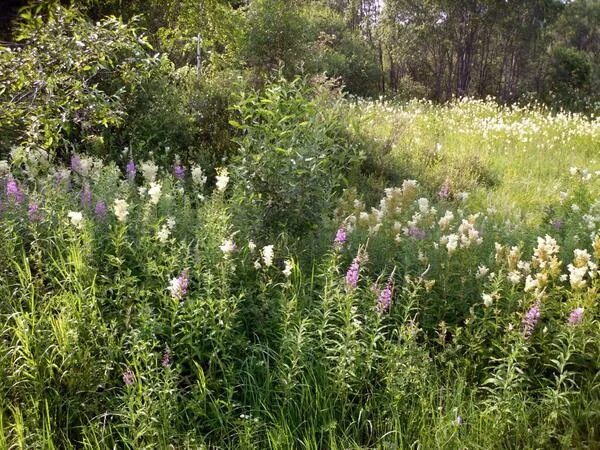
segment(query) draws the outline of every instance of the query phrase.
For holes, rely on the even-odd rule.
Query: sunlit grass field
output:
[[[435,106],[426,102],[413,102],[399,107],[385,102],[352,104],[352,117],[359,118],[354,127],[373,139],[380,164],[389,172],[413,174],[432,190],[447,180],[455,192],[469,192],[469,204],[484,210],[494,209],[509,219],[535,224],[544,218],[544,209],[558,202],[560,194],[571,179],[570,168],[586,169],[582,176],[597,177],[600,166],[600,120],[575,114],[551,114],[540,107],[528,105],[523,107],[503,107],[492,101],[464,100],[450,103],[444,106]]]

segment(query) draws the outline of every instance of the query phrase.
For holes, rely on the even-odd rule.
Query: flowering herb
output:
[[[89,184],[86,183],[83,187],[81,191],[80,196],[81,204],[86,207],[91,205],[92,199],[92,194],[90,189]]]
[[[31,222],[35,222],[40,220],[41,218],[41,213],[39,209],[39,205],[35,202],[31,202],[28,207],[28,217]]]
[[[123,381],[125,385],[129,386],[133,384],[135,380],[135,376],[132,370],[129,367],[123,372],[122,377]]]
[[[526,314],[522,322],[524,330],[524,335],[527,340],[530,337],[535,329],[541,315],[540,310],[541,303],[538,299],[534,304],[529,310]]]
[[[95,208],[95,213],[96,217],[100,219],[105,219],[107,210],[105,202],[101,200],[100,200],[96,203]]]
[[[172,353],[169,347],[165,346],[162,359],[161,361],[161,365],[166,368],[170,367],[172,363]]]
[[[579,307],[575,309],[570,313],[567,323],[571,326],[576,326],[580,324],[582,322],[583,318],[584,309],[580,307]]]
[[[345,281],[347,286],[353,289],[357,287],[359,277],[360,267],[360,261],[358,255],[353,261],[348,270],[345,277]]]
[[[179,276],[172,279],[170,282],[168,289],[171,294],[172,298],[178,300],[182,300],[187,293],[189,281],[188,272],[187,270],[183,270]]]
[[[137,171],[135,163],[133,160],[129,160],[126,167],[126,171],[128,179],[131,180],[135,179],[136,173]]]
[[[346,227],[342,226],[337,230],[336,235],[334,241],[334,246],[339,248],[345,244],[347,240],[347,232]]]
[[[174,166],[174,173],[175,177],[179,180],[182,180],[185,176],[185,169],[182,165],[178,164]]]
[[[9,199],[13,201],[17,204],[20,204],[24,199],[24,195],[20,189],[16,181],[11,179],[7,182],[6,187],[6,194]]]

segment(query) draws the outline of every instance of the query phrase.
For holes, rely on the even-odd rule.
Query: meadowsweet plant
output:
[[[182,300],[186,296],[189,282],[189,278],[188,271],[184,269],[179,276],[174,278],[170,281],[168,289],[173,299],[178,300]]]
[[[119,222],[125,222],[129,213],[129,209],[128,211],[129,206],[126,200],[120,199],[115,199],[113,206],[113,211],[116,217]]]

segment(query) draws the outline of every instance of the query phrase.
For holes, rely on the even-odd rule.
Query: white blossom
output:
[[[204,186],[207,180],[207,178],[203,171],[201,167],[197,165],[196,165],[192,167],[191,172],[192,179],[193,183],[200,187]]]
[[[285,260],[284,263],[285,269],[284,267],[283,274],[287,277],[291,276],[293,265],[291,261],[292,260]]]
[[[150,184],[150,188],[148,189],[148,193],[150,197],[150,203],[154,204],[154,205],[158,204],[161,196],[161,191],[162,187],[160,183],[151,182]]]
[[[77,229],[81,229],[83,226],[83,215],[81,212],[71,211],[69,213],[68,211],[68,216],[71,222]]]
[[[115,199],[113,206],[114,213],[117,218],[118,221],[123,222],[125,221],[129,213],[128,209],[129,205],[128,204],[125,200],[121,199]]]
[[[227,187],[229,180],[228,172],[226,168],[222,168],[218,170],[218,174],[216,177],[216,187],[219,192],[223,192]]]
[[[272,245],[268,245],[263,247],[262,252],[262,257],[265,267],[269,267],[272,265],[273,261],[274,252],[273,250],[274,246]]]
[[[147,182],[151,183],[155,181],[158,170],[158,168],[154,162],[150,161],[146,161],[141,163],[141,171],[143,176],[146,181]]]

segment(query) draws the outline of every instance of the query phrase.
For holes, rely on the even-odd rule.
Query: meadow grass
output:
[[[600,328],[598,304],[600,249],[600,181],[593,158],[599,146],[598,122],[577,116],[554,116],[537,109],[511,109],[474,101],[437,106],[417,101],[404,106],[362,101],[344,104],[348,130],[363,147],[362,176],[338,196],[337,206],[304,235],[273,234],[273,223],[264,233],[239,210],[250,200],[239,190],[244,181],[221,168],[209,183],[200,166],[157,167],[147,161],[134,161],[125,168],[82,155],[73,157],[70,167],[57,166],[34,175],[27,166],[0,163],[0,448],[262,448],[349,449],[380,448],[598,448],[600,444]],[[243,145],[265,151],[255,161],[258,173],[270,151],[260,143],[276,135],[265,117],[262,134],[249,132]],[[307,142],[296,138],[293,123],[285,132],[290,142]],[[320,142],[307,127],[298,132]]]
[[[569,113],[554,115],[538,106],[502,107],[491,101],[469,99],[451,102],[443,106],[435,106],[427,102],[417,101],[400,106],[384,102],[358,103],[351,107],[351,117],[358,118],[355,128],[378,144],[385,155],[382,164],[392,164],[398,173],[406,172],[434,189],[447,179],[456,192],[465,191],[470,193],[469,203],[482,210],[493,208],[507,218],[522,220],[531,225],[539,224],[546,207],[557,202],[560,193],[569,180],[571,167],[585,168],[593,173],[600,168],[600,123],[596,120]]]

